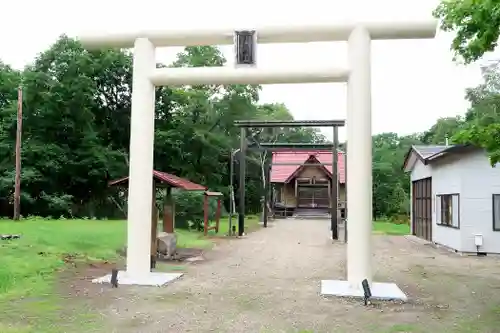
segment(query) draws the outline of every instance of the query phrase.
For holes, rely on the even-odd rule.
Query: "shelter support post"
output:
[[[150,275],[150,247],[151,237],[150,233],[152,212],[151,195],[153,187],[153,180],[151,176],[153,171],[153,154],[155,111],[155,89],[149,78],[150,74],[154,71],[156,66],[154,45],[146,38],[137,38],[134,44],[132,95],[130,142],[130,160],[129,175],[127,239],[127,272],[129,276],[139,279]]]
[[[172,189],[169,185],[167,188],[166,200],[165,200],[163,216],[163,232],[170,233],[174,233],[175,219],[175,204],[172,195]]]
[[[219,196],[217,199],[217,208],[215,216],[216,225],[215,228],[216,233],[220,232],[219,231],[220,218],[221,212],[221,200]]]
[[[151,226],[151,245],[150,260],[151,266],[155,266],[154,263],[156,262],[157,250],[157,240],[158,218],[158,212],[156,206],[156,187],[154,182],[153,180],[152,202]],[[155,267],[150,267],[150,269],[154,268]]]
[[[205,194],[204,197],[204,209],[203,207],[204,213],[204,233],[205,237],[208,233],[209,225],[209,199],[208,195]]]
[[[371,42],[370,35],[367,29],[361,26],[353,30],[348,40],[350,76],[347,87],[347,136],[348,148],[347,155],[349,170],[347,185],[348,190],[347,204],[350,217],[347,227],[350,238],[347,244],[347,277],[350,287],[356,290],[362,290],[362,280],[367,279],[371,287],[372,279],[371,261],[372,255],[371,251],[372,213],[372,165],[371,110],[371,74],[370,64]]]
[[[338,178],[338,132],[338,128],[335,126],[333,126],[333,138],[334,142],[332,150],[332,175],[331,198],[331,224],[332,240],[338,240]]]
[[[240,139],[239,170],[239,200],[238,231],[238,235],[241,236],[244,234],[245,214],[245,191],[246,183],[245,185],[246,167],[246,138],[247,130],[243,126],[240,130]]]

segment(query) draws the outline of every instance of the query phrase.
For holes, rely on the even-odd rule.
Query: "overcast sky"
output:
[[[47,48],[62,32],[74,37],[81,33],[98,31],[115,32],[142,29],[159,29],[199,27],[226,27],[318,23],[341,21],[364,21],[429,19],[438,0],[327,0],[287,1],[256,0],[246,2],[253,4],[246,9],[243,2],[227,0],[187,0],[181,1],[129,0],[99,0],[73,1],[51,0],[40,1],[30,0],[18,0],[2,2],[2,12],[7,13],[0,21],[0,59],[19,69],[32,61],[37,54]],[[372,44],[372,69],[373,133],[392,131],[404,134],[426,130],[440,117],[463,114],[468,106],[463,97],[465,88],[476,85],[481,80],[477,64],[466,67],[454,64],[449,49],[451,36],[440,32],[435,40],[392,41],[377,41]],[[346,117],[346,93],[344,84],[298,84],[294,85],[266,85],[261,94],[261,102],[284,102],[296,119],[337,119]],[[312,44],[264,45],[258,47],[258,66],[298,66],[311,64],[328,66],[345,65],[347,61],[347,51],[345,43],[310,43]],[[167,48],[157,51],[158,61],[170,63],[180,49]],[[231,60],[232,47],[222,47],[226,57]],[[331,137],[330,130],[324,129],[325,133]],[[345,134],[341,131],[342,140]]]

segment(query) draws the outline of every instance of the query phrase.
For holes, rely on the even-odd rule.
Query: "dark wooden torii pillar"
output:
[[[246,140],[247,130],[245,127],[241,127],[240,132],[240,139],[239,178],[239,199],[238,230],[238,235],[243,237],[245,226],[245,190],[246,184],[245,180],[246,176]]]
[[[269,159],[267,159],[264,166],[265,172],[264,194],[263,213],[263,225],[266,229],[267,228],[269,215],[269,201],[270,194],[269,196],[270,188],[270,179],[271,163]]]
[[[338,127],[333,125],[333,141],[334,143],[332,149],[332,175],[331,198],[331,224],[332,240],[338,240],[338,186],[339,182],[338,175]]]

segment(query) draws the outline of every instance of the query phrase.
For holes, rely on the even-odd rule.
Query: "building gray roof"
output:
[[[471,145],[467,144],[459,144],[455,145],[415,145],[411,147],[405,157],[403,167],[404,169],[412,151],[416,152],[419,158],[424,164],[428,164],[434,161],[450,154],[458,154],[466,152],[477,148]]]
[[[427,146],[420,145],[416,145],[411,147],[423,158],[426,159],[426,158],[431,156],[442,152],[451,147],[452,146],[442,145],[425,145]]]

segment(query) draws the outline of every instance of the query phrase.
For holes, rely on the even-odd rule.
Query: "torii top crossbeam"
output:
[[[355,27],[362,26],[366,28],[373,40],[410,39],[423,39],[435,37],[437,24],[437,20],[425,20],[423,21],[380,22],[368,22],[338,23],[317,25],[279,26],[267,26],[251,28],[244,28],[239,30],[256,30],[258,34],[258,43],[294,43],[340,41],[346,41]],[[148,30],[125,33],[90,34],[79,38],[85,48],[101,48],[105,47],[126,48],[132,48],[136,39],[141,38],[148,38],[155,47],[180,46],[225,45],[234,44],[234,29],[228,28],[212,29],[168,30]]]
[[[234,122],[235,126],[238,127],[250,128],[263,127],[271,128],[276,127],[343,127],[345,124],[345,120],[293,120],[289,121],[271,120],[264,121],[254,120],[240,120]]]

